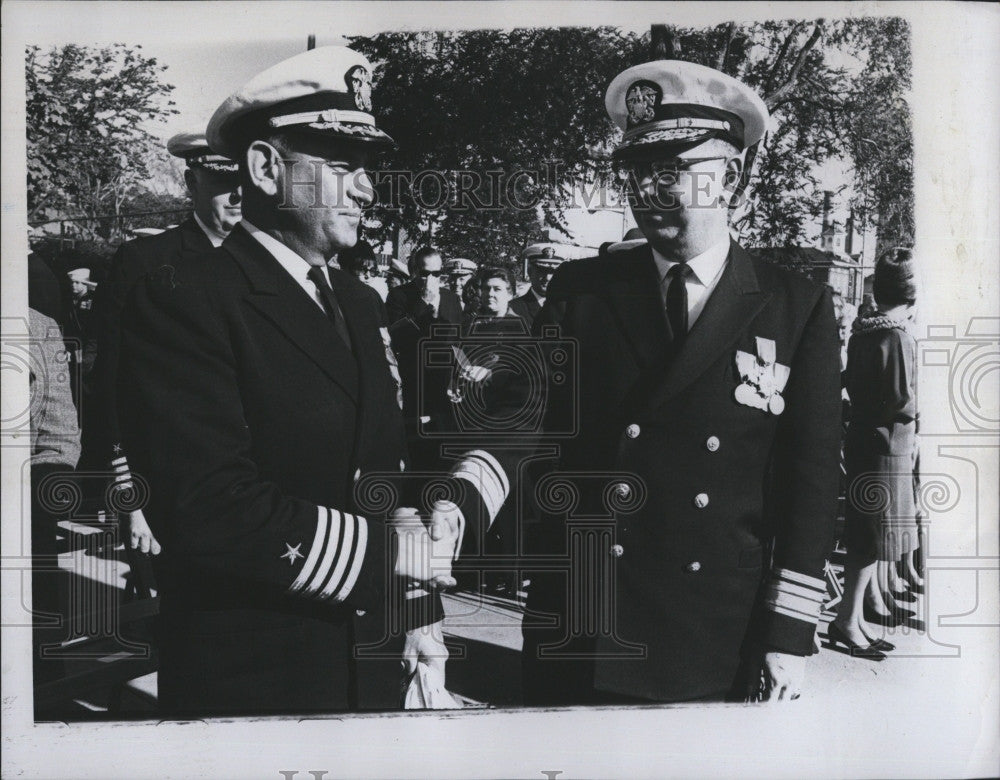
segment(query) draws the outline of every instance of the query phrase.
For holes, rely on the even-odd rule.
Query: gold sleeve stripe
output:
[[[324,507],[318,507],[316,532],[307,556],[297,577],[290,587],[290,592],[295,593],[301,590],[309,580],[323,551],[328,530],[331,525],[330,510]]]
[[[773,575],[776,578],[782,579],[799,584],[820,592],[825,596],[826,590],[826,583],[824,579],[810,576],[790,569],[782,568],[778,568],[774,570]]]
[[[353,515],[344,513],[343,517],[342,532],[342,543],[336,553],[336,560],[332,572],[324,585],[316,597],[321,600],[328,600],[334,597],[340,586],[354,550],[356,523]]]
[[[764,601],[767,608],[780,614],[815,624],[819,618],[823,602],[826,598],[826,585],[824,580],[816,578],[788,569],[775,569],[765,590]]]
[[[466,480],[476,488],[487,510],[490,526],[494,521],[509,493],[509,482],[502,467],[494,457],[484,450],[472,450],[454,467],[452,474],[455,478]]]
[[[303,595],[312,596],[318,592],[333,566],[341,541],[343,525],[340,511],[329,509],[323,509],[327,513],[329,534],[323,547],[322,557],[316,569],[303,589]]]
[[[358,525],[355,537],[356,541],[353,553],[353,557],[347,577],[339,590],[334,596],[335,601],[343,601],[350,595],[359,577],[364,560],[368,539],[368,530],[367,521],[362,517],[354,517]]]

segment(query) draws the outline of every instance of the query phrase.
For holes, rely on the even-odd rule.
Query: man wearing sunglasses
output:
[[[411,280],[389,291],[386,303],[392,347],[397,359],[402,382],[403,413],[410,456],[415,469],[429,469],[437,466],[437,441],[420,436],[420,428],[434,427],[449,413],[445,382],[432,382],[420,366],[420,340],[430,336],[435,325],[460,324],[463,318],[461,302],[457,295],[442,284],[444,274],[441,253],[428,244],[415,250],[408,261]]]
[[[441,253],[432,246],[421,246],[411,256],[408,264],[411,280],[390,292],[386,302],[390,324],[409,317],[422,330],[428,330],[432,322],[444,322],[459,323],[462,318],[462,307],[457,295],[442,285],[444,274]]]
[[[691,63],[672,60],[645,63],[622,72],[607,89],[606,110],[624,133],[615,155],[629,188],[633,214],[645,240],[640,246],[562,265],[551,281],[533,330],[539,335],[553,325],[577,345],[576,382],[558,381],[554,369],[548,384],[546,431],[577,431],[571,440],[551,440],[561,449],[558,476],[573,483],[574,503],[526,532],[526,553],[568,561],[567,568],[533,572],[523,629],[524,702],[532,704],[595,704],[737,699],[793,699],[799,696],[825,592],[824,562],[832,547],[838,487],[839,427],[839,373],[837,336],[830,293],[807,278],[752,259],[729,235],[728,217],[748,148],[763,139],[769,112],[755,91],[724,73]],[[450,514],[443,507],[438,521],[464,519],[464,549],[472,549],[514,491],[519,464],[498,449],[469,452],[454,469],[455,477],[475,486]],[[604,517],[603,532],[592,526]]]

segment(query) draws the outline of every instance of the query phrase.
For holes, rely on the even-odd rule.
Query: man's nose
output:
[[[374,201],[375,196],[373,183],[367,171],[363,168],[359,168],[349,177],[348,192],[350,198],[362,208],[370,206]]]
[[[240,204],[242,200],[242,190],[241,185],[237,185],[235,189],[230,192],[229,199],[229,203],[234,206]]]

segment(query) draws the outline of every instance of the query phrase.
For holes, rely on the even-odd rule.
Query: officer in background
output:
[[[574,484],[572,508],[551,507],[526,549],[570,564],[572,571],[533,572],[523,630],[525,703],[557,704],[798,697],[826,590],[822,572],[832,545],[837,500],[840,414],[837,334],[829,292],[804,276],[752,259],[728,234],[728,210],[744,164],[744,151],[764,136],[768,113],[757,93],[724,73],[696,64],[673,60],[650,62],[628,69],[613,80],[605,96],[608,113],[625,134],[615,153],[629,179],[633,214],[648,243],[610,256],[565,263],[552,280],[534,332],[555,326],[578,347],[577,381],[549,381],[547,431],[575,433],[570,441],[552,439],[561,449],[561,467],[555,476]],[[456,508],[440,508],[438,521],[464,522],[464,547],[475,548],[507,498],[518,466],[501,449],[470,451],[454,468],[455,479],[473,485]],[[608,517],[604,530],[592,526],[599,517]]]
[[[432,576],[418,550],[430,542],[426,529],[394,538],[385,514],[392,506],[368,510],[359,483],[370,474],[398,474],[406,467],[398,374],[391,354],[383,304],[376,293],[348,273],[327,267],[332,256],[356,243],[362,211],[373,199],[365,162],[373,152],[393,145],[372,114],[371,65],[361,54],[343,47],[323,47],[287,59],[255,76],[220,105],[207,126],[210,147],[239,163],[244,218],[220,247],[205,254],[173,258],[135,287],[124,312],[119,383],[123,433],[134,468],[149,481],[148,519],[164,550],[157,560],[161,603],[159,694],[162,707],[172,714],[295,712],[393,708],[400,704],[401,656],[412,672],[418,661],[443,667],[445,651],[434,632],[411,631],[404,644],[401,627],[434,624],[441,615],[440,600],[417,591],[404,604],[393,572],[426,585]],[[445,539],[444,561],[452,548]]]
[[[475,308],[475,304],[466,298],[474,298],[477,292],[473,289],[466,292],[466,287],[477,271],[478,266],[474,261],[464,258],[453,258],[444,263],[443,267],[448,279],[448,288],[458,296],[461,308],[466,312]]]
[[[241,218],[241,198],[237,163],[210,150],[203,132],[184,132],[169,138],[166,148],[170,154],[185,161],[184,180],[192,202],[192,211],[189,217],[176,227],[155,235],[126,242],[121,245],[112,259],[107,279],[99,285],[94,297],[93,312],[97,341],[96,376],[96,418],[88,426],[88,440],[92,434],[98,450],[98,461],[113,472],[114,490],[125,490],[133,486],[128,461],[122,445],[116,406],[120,320],[125,301],[132,287],[152,269],[168,264],[183,254],[204,253],[220,245]],[[159,554],[160,546],[151,532],[141,508],[126,513],[128,541],[131,547],[145,553]]]
[[[513,300],[510,305],[511,310],[525,321],[530,329],[535,319],[545,302],[549,282],[559,265],[570,257],[567,245],[552,243],[538,243],[527,246],[522,255],[527,260],[530,289]]]

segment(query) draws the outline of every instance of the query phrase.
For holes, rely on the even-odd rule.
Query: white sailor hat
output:
[[[92,271],[88,268],[75,268],[66,273],[71,282],[75,282],[85,284],[89,289],[93,289],[97,287],[97,283],[91,280],[90,275]]]
[[[234,158],[239,156],[245,143],[278,131],[293,131],[313,134],[332,139],[356,141],[379,146],[395,146],[393,139],[377,127],[372,110],[372,67],[364,55],[345,47],[329,46],[310,50],[285,60],[258,74],[225,100],[210,119],[207,130],[208,141],[213,150]]]
[[[204,132],[182,132],[171,137],[167,142],[167,150],[173,156],[186,160],[188,166],[194,168],[202,168],[216,172],[235,173],[239,170],[237,163],[227,157],[214,153],[209,145]]]
[[[450,275],[456,275],[468,273],[473,273],[477,270],[478,266],[474,261],[464,258],[453,258],[444,263],[444,271]]]
[[[637,65],[622,72],[611,82],[606,95],[606,108],[610,118],[625,132],[622,141],[613,154],[617,158],[644,155],[665,145],[693,144],[711,137],[724,138],[742,150],[759,141],[766,131],[769,115],[764,102],[753,89],[720,71],[694,63],[677,60],[658,60]]]
[[[525,248],[522,255],[529,263],[536,265],[554,267],[559,265],[572,257],[571,246],[550,242],[531,244]]]

